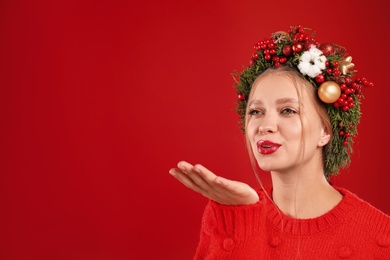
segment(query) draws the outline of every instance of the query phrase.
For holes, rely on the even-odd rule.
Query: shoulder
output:
[[[349,190],[344,188],[339,188],[335,187],[343,196],[343,200],[347,203],[358,207],[355,208],[361,213],[366,213],[363,215],[367,215],[369,216],[382,218],[386,220],[390,221],[390,216],[372,205],[368,202]]]
[[[354,205],[351,208],[353,214],[350,215],[351,218],[349,222],[354,225],[359,226],[362,230],[366,230],[369,234],[375,235],[377,237],[387,237],[388,242],[390,246],[390,216],[383,212],[355,194],[348,190],[343,188],[335,188],[343,194],[343,200],[345,204]]]
[[[386,214],[366,201],[350,191],[346,189],[334,187],[344,196],[340,208],[343,209],[336,212],[339,214],[344,214],[345,218],[339,224],[336,232],[338,235],[340,243],[345,247],[347,247],[363,254],[370,254],[366,256],[375,257],[370,259],[386,259],[390,254],[390,216]]]

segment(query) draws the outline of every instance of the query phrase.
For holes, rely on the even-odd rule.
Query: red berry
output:
[[[317,75],[315,79],[317,83],[323,83],[325,79],[324,75],[322,74],[318,74],[320,75]]]
[[[292,55],[293,54],[292,47],[289,45],[285,45],[283,48],[282,53],[283,51],[283,55],[287,56],[287,57]]]
[[[240,93],[239,95],[238,93],[238,98],[240,101],[244,101],[245,99],[245,95],[244,95]]]
[[[301,43],[297,42],[298,43],[294,43],[292,47],[293,52],[298,53],[302,51],[303,49],[303,47]]]
[[[352,77],[348,76],[346,76],[344,80],[345,84],[348,85],[352,84],[353,81]]]

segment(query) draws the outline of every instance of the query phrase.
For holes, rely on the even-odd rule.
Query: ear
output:
[[[329,142],[331,138],[331,136],[325,128],[322,128],[320,138],[318,144],[319,147],[322,147],[329,143]]]

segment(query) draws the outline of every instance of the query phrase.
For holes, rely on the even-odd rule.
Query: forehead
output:
[[[279,74],[269,74],[256,80],[254,83],[252,91],[252,97],[257,99],[261,97],[265,99],[273,98],[293,98],[298,99],[298,93],[297,87],[293,80],[289,77],[285,75]]]

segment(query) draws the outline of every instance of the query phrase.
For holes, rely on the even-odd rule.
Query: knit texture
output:
[[[194,258],[195,260],[204,259],[210,260],[215,259],[273,259],[362,259],[366,260],[371,259],[390,260],[390,217],[356,196],[356,195],[345,189],[337,188],[343,196],[342,201],[331,210],[322,216],[311,219],[295,219],[284,215],[262,191],[258,191],[260,199],[258,203],[252,205],[238,206],[229,206],[221,205],[213,201],[209,201],[205,209],[203,217],[199,243]]]

